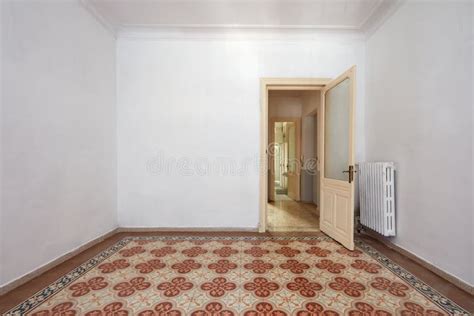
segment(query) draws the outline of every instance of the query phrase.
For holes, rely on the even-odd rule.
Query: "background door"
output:
[[[322,96],[320,121],[321,167],[320,208],[320,227],[322,231],[349,249],[354,250],[354,131],[355,67],[352,68],[328,84],[322,91]]]

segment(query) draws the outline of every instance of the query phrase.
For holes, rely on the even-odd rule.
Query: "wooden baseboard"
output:
[[[1,287],[0,288],[0,296],[16,288],[71,258],[76,255],[110,237],[117,233],[138,232],[227,232],[258,232],[258,228],[253,228],[225,227],[221,228],[203,227],[187,227],[177,228],[155,227],[119,227],[103,235],[98,237],[52,261],[29,273]],[[416,262],[434,273],[472,295],[474,295],[474,287],[420,258],[414,254],[396,245],[386,238],[372,231],[367,229],[364,233],[373,238],[381,242],[389,248]]]
[[[246,228],[234,227],[221,227],[217,228],[211,227],[181,227],[177,228],[175,227],[171,228],[167,227],[119,227],[117,232],[125,233],[130,232],[258,232],[258,228],[252,228],[244,227]]]
[[[369,229],[364,228],[363,234],[366,234],[372,238],[377,240],[382,243],[389,248],[412,260],[444,279],[471,295],[474,295],[474,287],[460,279],[440,269],[432,264],[417,256],[411,252],[401,247],[394,244],[387,238]]]
[[[164,227],[118,227],[101,236],[96,238],[61,256],[31,272],[30,272],[19,278],[3,286],[0,286],[0,296],[5,294],[53,268],[93,246],[112,236],[117,233],[138,232],[214,232],[258,232],[258,228],[253,228],[225,227],[221,228],[203,227],[195,228],[197,227],[170,228]]]
[[[118,227],[90,241],[54,260],[27,274],[5,285],[0,287],[0,296],[20,286],[29,281],[89,248],[118,233],[137,232],[258,232],[258,228],[252,228],[226,227],[222,228],[202,227],[198,228],[194,227],[172,228],[160,227]],[[438,268],[408,251],[394,244],[389,240],[373,231],[366,229],[363,233],[381,242],[389,248],[414,261],[444,279],[470,294],[474,296],[474,287],[452,275]]]
[[[33,279],[51,269],[84,251],[85,250],[95,245],[112,236],[118,232],[118,227],[90,241],[67,253],[40,267],[37,269],[26,274],[15,280],[0,287],[0,296],[3,295]]]

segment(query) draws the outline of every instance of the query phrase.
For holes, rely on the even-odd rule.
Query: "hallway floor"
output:
[[[269,231],[278,231],[282,232],[287,231],[319,231],[319,211],[317,206],[311,203],[298,202],[291,199],[286,195],[277,194],[275,197],[275,201],[268,203],[268,212],[267,225]]]

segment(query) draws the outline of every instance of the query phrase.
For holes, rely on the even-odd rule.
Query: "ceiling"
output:
[[[203,27],[236,28],[277,28],[300,29],[324,29],[363,30],[375,20],[380,19],[397,0],[82,0],[84,5],[105,23],[115,31],[133,27],[161,28],[166,27],[186,27],[190,28]]]

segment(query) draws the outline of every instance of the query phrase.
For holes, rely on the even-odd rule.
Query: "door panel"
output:
[[[347,212],[349,211],[349,198],[346,193],[347,192],[341,191],[343,192],[336,192],[335,197],[335,228],[340,234],[344,234],[349,230],[348,216]]]
[[[320,227],[330,227],[334,226],[334,216],[335,212],[331,210],[333,210],[335,206],[335,202],[334,195],[335,193],[328,189],[329,190],[325,190],[321,196],[321,209],[325,209],[330,211],[322,212],[321,213]]]
[[[321,142],[320,147],[322,151],[321,160],[321,185],[320,189],[321,203],[321,230],[334,239],[349,249],[354,249],[354,181],[351,181],[347,170],[352,170],[349,166],[354,166],[354,122],[355,78],[355,66],[331,82],[322,90],[320,128]]]
[[[346,170],[349,163],[348,153],[349,147],[349,89],[350,79],[345,79],[334,87],[326,92],[325,102],[329,105],[325,109],[325,129],[324,133],[325,149],[324,153],[326,162],[324,168],[326,178],[345,181],[347,177],[342,171]]]

